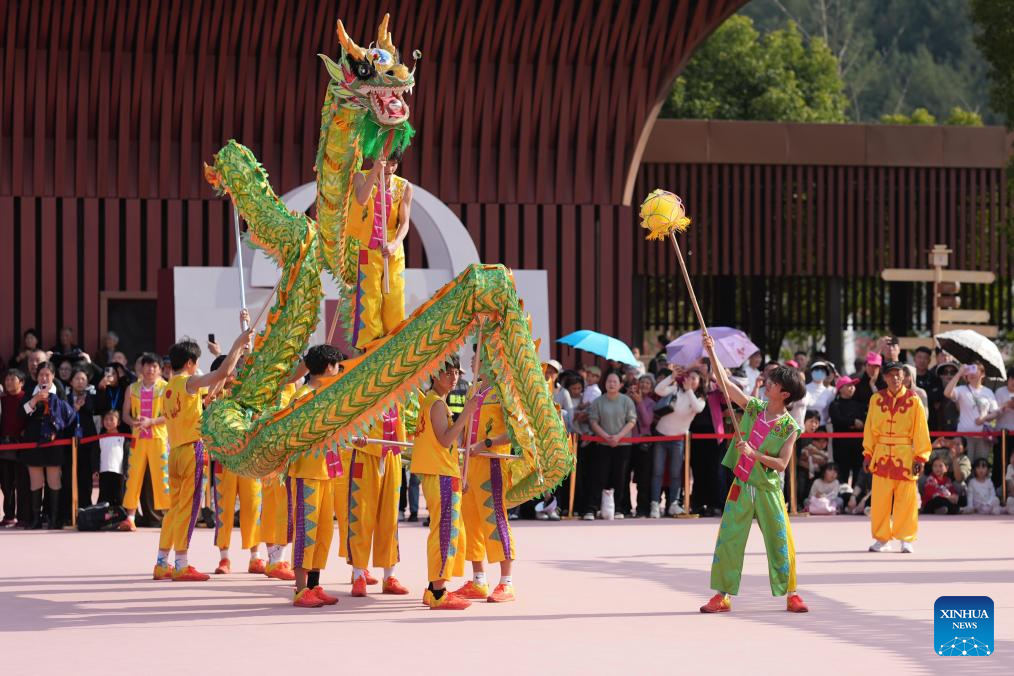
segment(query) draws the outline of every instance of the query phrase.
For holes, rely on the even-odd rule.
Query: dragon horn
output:
[[[388,30],[390,15],[386,13],[378,29],[377,44],[380,48],[384,49],[393,55],[396,54],[396,50],[392,42],[392,38],[391,34]]]
[[[366,51],[352,40],[347,33],[340,18],[337,22],[336,32],[340,43],[343,49],[349,56],[358,61],[365,60]]]

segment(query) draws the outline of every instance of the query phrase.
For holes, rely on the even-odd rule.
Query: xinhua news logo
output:
[[[994,603],[991,598],[984,596],[944,596],[937,599],[934,606],[934,651],[940,656],[977,657],[992,655],[994,648]]]

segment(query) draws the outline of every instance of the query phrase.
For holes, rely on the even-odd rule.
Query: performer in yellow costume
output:
[[[505,501],[507,486],[506,460],[476,455],[482,453],[510,455],[511,450],[503,409],[495,391],[485,386],[476,397],[481,403],[465,431],[471,435],[468,450],[470,455],[467,473],[467,489],[462,498],[463,505],[462,512],[466,538],[465,555],[472,565],[473,579],[453,593],[464,598],[492,602],[509,602],[515,599],[511,576],[513,559],[517,556],[514,539],[507,515]],[[491,594],[486,578],[484,562],[487,558],[491,564],[500,563],[501,571],[500,582]]]
[[[129,517],[119,525],[119,530],[136,531],[135,518],[146,469],[151,473],[154,509],[167,510],[170,506],[170,491],[168,467],[169,450],[168,435],[162,411],[163,397],[167,383],[160,377],[161,362],[154,354],[146,353],[140,358],[141,370],[141,380],[130,385],[123,405],[122,420],[131,427],[133,432],[132,444],[130,452],[126,488],[123,503]]]
[[[429,584],[423,598],[425,604],[435,610],[463,610],[471,604],[469,600],[455,595],[446,589],[446,582],[453,577],[464,575],[464,536],[460,513],[461,505],[461,481],[456,441],[478,405],[474,398],[466,402],[461,416],[453,422],[444,398],[454,388],[460,373],[460,363],[456,356],[452,356],[432,381],[432,387],[421,402],[413,450],[412,472],[420,476],[422,490],[431,516],[427,544],[428,577]]]
[[[358,254],[358,273],[352,341],[358,349],[387,334],[405,319],[404,278],[405,261],[403,242],[408,233],[412,198],[412,186],[404,179],[395,175],[401,159],[401,152],[394,152],[386,161],[382,158],[375,161],[369,173],[357,173],[353,178],[355,199],[349,210],[349,235],[362,244]],[[389,293],[383,293],[383,274],[385,257],[388,261]],[[382,225],[385,212],[387,216],[387,230]],[[382,183],[386,183],[383,190],[379,189]]]
[[[234,519],[236,498],[238,493],[240,504],[240,528],[243,548],[250,551],[249,573],[262,574],[266,573],[265,562],[257,556],[261,539],[262,489],[260,480],[239,476],[223,468],[220,463],[215,463],[214,471],[212,475],[215,517],[215,545],[220,549],[220,563],[215,570],[215,574],[228,574],[232,571],[229,550]]]
[[[901,540],[901,552],[906,553],[914,552],[912,542],[917,538],[919,501],[917,481],[924,464],[930,456],[931,448],[926,412],[919,397],[904,387],[902,364],[892,361],[884,364],[882,373],[888,387],[876,393],[871,399],[865,424],[863,441],[864,469],[873,473],[871,508],[871,529],[875,541],[869,549],[875,552],[890,551],[890,540],[895,539]]]
[[[401,447],[362,443],[352,450],[344,464],[347,476],[341,483],[346,501],[339,520],[344,535],[341,545],[341,551],[353,567],[352,596],[361,597],[367,594],[367,568],[372,545],[374,566],[384,568],[382,593],[401,595],[409,592],[394,576],[394,568],[400,559],[398,541],[398,507],[402,477]],[[404,442],[406,435],[400,407],[395,406],[384,413],[381,421],[372,427],[368,433],[369,438]]]
[[[331,462],[331,445],[314,448],[295,456],[288,469],[288,477],[291,482],[291,506],[294,527],[292,556],[296,587],[293,605],[297,607],[318,607],[337,604],[339,599],[326,593],[320,585],[320,571],[326,566],[334,529],[334,502],[333,491],[338,461]],[[331,345],[319,345],[309,348],[303,360],[309,374],[308,383],[299,390],[293,399],[294,404],[319,387],[323,379],[335,376],[340,372],[341,354]]]
[[[204,581],[210,578],[188,564],[187,554],[192,533],[199,513],[204,470],[207,460],[200,434],[203,390],[224,380],[235,367],[242,352],[248,344],[253,332],[252,328],[243,332],[236,340],[220,368],[203,375],[196,375],[197,365],[201,352],[199,345],[191,339],[184,339],[172,346],[169,355],[175,375],[169,382],[164,393],[162,408],[165,417],[170,447],[169,458],[169,476],[172,505],[163,520],[156,563],[153,576],[157,580],[171,579],[175,581]],[[175,550],[175,566],[169,566],[169,550]],[[245,309],[241,314],[241,321],[249,322]]]
[[[285,548],[292,540],[293,526],[289,495],[291,491],[291,481],[280,475],[264,477],[261,481],[262,498],[260,523],[261,539],[266,545],[268,557],[264,572],[267,577],[293,582],[295,576],[288,561],[284,557]],[[281,406],[288,406],[296,392],[296,383],[290,383],[283,388],[281,395]]]

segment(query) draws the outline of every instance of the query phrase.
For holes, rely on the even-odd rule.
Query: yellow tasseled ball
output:
[[[684,232],[690,224],[690,220],[687,216],[682,200],[675,194],[661,189],[657,189],[650,193],[641,205],[639,213],[642,227],[649,231],[646,239],[651,240],[665,239],[674,231]]]

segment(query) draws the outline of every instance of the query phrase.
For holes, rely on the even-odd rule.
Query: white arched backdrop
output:
[[[480,262],[477,250],[467,230],[454,213],[434,195],[414,185],[411,222],[423,244],[430,268],[410,268],[405,271],[406,312],[410,313],[469,265]],[[239,275],[235,267],[180,267],[173,268],[173,301],[176,337],[187,335],[196,338],[203,344],[210,332],[225,350],[237,334],[240,304]],[[513,270],[519,296],[524,299],[526,311],[531,314],[534,338],[541,339],[540,356],[544,361],[550,357],[548,278],[545,270]],[[281,272],[265,254],[246,245],[242,251],[247,304],[252,316],[256,317],[271,293]],[[328,273],[322,275],[325,297],[319,310],[321,320],[310,343],[325,342],[329,323],[338,298],[338,289]],[[316,196],[316,183],[308,183],[284,194],[281,199],[291,211],[304,212],[313,204]],[[201,360],[201,367],[207,370],[212,359],[206,353]]]

